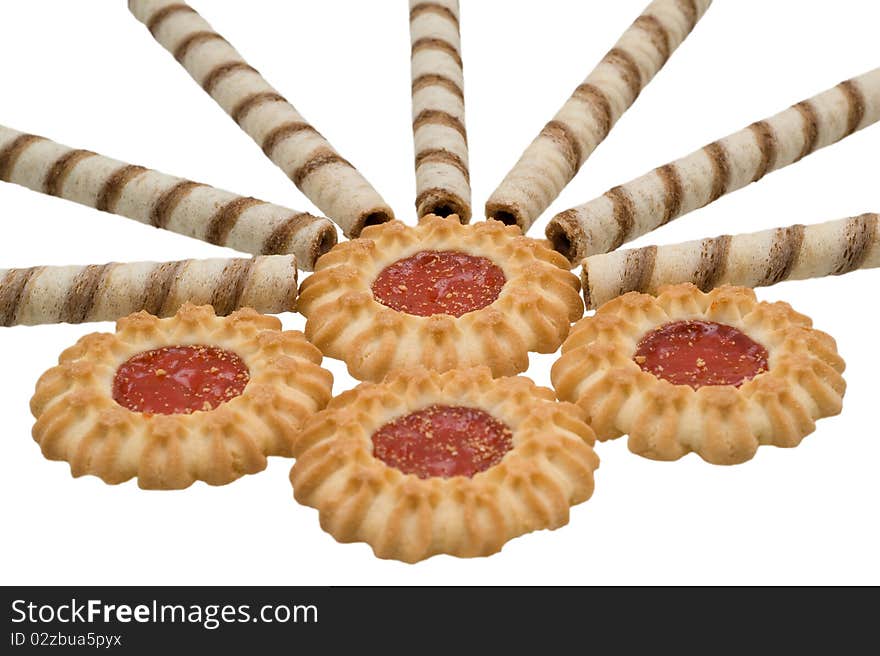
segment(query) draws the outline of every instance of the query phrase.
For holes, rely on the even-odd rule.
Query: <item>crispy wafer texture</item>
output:
[[[604,139],[614,125],[688,35],[708,8],[712,0],[654,0],[623,34],[615,45],[570,97],[534,140],[486,203],[486,216],[519,226],[525,232],[572,179],[589,156]]]
[[[455,213],[464,224],[470,220],[471,213],[467,139],[465,127],[462,61],[460,51],[459,0],[410,0],[411,65],[412,77],[412,107],[417,193],[415,205],[419,217],[431,214],[445,217]]]
[[[293,254],[303,270],[312,270],[316,260],[336,243],[336,229],[327,219],[265,202],[106,157],[87,150],[76,149],[33,135],[0,126],[0,180],[20,184],[33,190],[62,198],[215,244],[254,254]]]
[[[297,273],[294,255],[275,255],[252,258],[188,260],[163,262],[114,263],[80,266],[43,266],[21,269],[0,270],[0,326],[75,323],[115,320],[141,310],[160,317],[171,316],[187,302],[212,305],[218,315],[226,315],[239,308],[249,307],[263,313],[278,313],[293,310],[297,295]]]
[[[769,286],[785,280],[797,280],[843,274],[862,268],[880,267],[880,214],[864,214],[859,216],[813,225],[795,225],[746,234],[727,235],[677,244],[616,251],[583,259],[582,278],[586,306],[593,309],[616,297],[631,291],[655,293],[664,285],[690,282],[703,291],[725,284],[752,287]]]
[[[326,139],[282,96],[221,36],[188,4],[171,0],[129,0],[129,9],[205,90],[263,150],[319,209],[342,227],[346,236],[356,237],[364,226],[384,222],[393,218],[393,211],[352,164],[339,155]]]
[[[880,120],[880,67],[796,104],[788,109],[710,144],[677,161],[667,164],[635,180],[614,188],[590,202],[557,214],[547,226],[547,236],[556,248],[574,263],[587,256],[608,252],[682,215],[706,205],[726,194],[759,180],[766,174],[795,162],[818,149],[834,143]]]

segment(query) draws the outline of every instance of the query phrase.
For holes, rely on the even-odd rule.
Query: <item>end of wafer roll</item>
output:
[[[493,219],[501,222],[507,225],[517,225],[524,233],[529,224],[526,214],[517,204],[494,201],[490,200],[485,204],[485,215],[487,219]]]
[[[447,189],[433,188],[423,191],[416,200],[417,217],[423,218],[429,215],[433,215],[445,218],[455,215],[462,224],[468,223],[471,218],[471,211],[470,204],[460,197]]]
[[[594,310],[612,299],[629,292],[653,293],[651,282],[657,255],[657,246],[651,246],[640,249],[627,250],[592,256],[582,261],[581,277],[582,291],[586,309]],[[685,276],[669,281],[673,283],[695,282],[692,278]],[[703,292],[712,289],[710,285],[698,285]]]
[[[315,264],[319,258],[332,249],[338,242],[338,237],[335,228],[331,225],[322,225],[319,230],[316,230],[314,239],[310,248],[311,259],[308,263],[308,269],[303,264],[303,269],[309,271],[313,271]]]
[[[302,270],[313,271],[316,261],[337,244],[338,239],[336,230],[332,223],[307,213],[294,214],[294,215],[274,228],[263,243],[260,251],[260,255],[276,255],[293,254],[297,256],[297,264]]]
[[[394,220],[394,213],[386,206],[377,206],[372,208],[366,209],[360,212],[346,235],[353,239],[359,237],[363,229],[370,226],[382,224]]]
[[[588,255],[588,238],[586,234],[580,227],[577,217],[577,213],[573,210],[566,210],[554,216],[548,224],[545,230],[545,234],[553,249],[568,259],[573,267]]]

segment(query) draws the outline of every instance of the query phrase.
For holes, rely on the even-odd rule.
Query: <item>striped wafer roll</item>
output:
[[[605,138],[622,114],[633,104],[643,88],[649,83],[691,31],[710,5],[711,0],[654,0],[623,34],[615,45],[570,97],[524,152],[516,164],[489,198],[486,205],[486,217],[517,225],[525,232],[577,173],[587,158]]]
[[[241,307],[250,307],[262,313],[277,313],[293,310],[297,295],[297,275],[294,255],[274,255],[253,258],[188,260],[167,262],[112,263],[101,265],[71,266],[40,266],[31,268],[0,270],[0,326],[70,323],[115,320],[141,310],[160,316],[171,316],[186,302],[213,305],[218,315],[225,315]]]
[[[582,279],[586,305],[592,309],[615,297],[631,291],[654,293],[663,285],[691,282],[704,291],[723,284],[751,287],[768,286],[786,280],[796,280],[843,274],[862,268],[880,267],[880,214],[865,214],[860,216],[807,226],[799,225],[733,236],[728,235],[666,246],[652,246],[591,256],[583,260]]]
[[[156,40],[171,53],[193,78],[263,150],[267,155],[321,211],[340,225],[346,236],[356,237],[365,225],[382,223],[393,218],[393,211],[356,169],[336,151],[324,137],[283,97],[221,36],[188,4],[171,0],[129,0],[129,8],[138,20],[144,23]]]
[[[459,0],[410,0],[411,65],[412,77],[412,107],[417,189],[416,206],[419,218],[431,213],[441,216],[457,214],[462,223],[467,223],[471,217],[467,138],[465,128],[462,61],[460,51]]]
[[[775,115],[712,143],[686,157],[660,167],[585,204],[558,214],[548,224],[546,234],[556,248],[574,263],[589,255],[608,252],[682,215],[711,203],[724,195],[761,179],[765,174],[795,162],[818,149],[832,144],[880,120],[880,67],[834,87]]]
[[[0,125],[0,180],[16,183],[34,190],[59,197],[212,243],[255,254],[294,253],[303,269],[312,270],[316,259],[336,243],[336,230],[328,220],[279,206],[99,155],[87,150],[74,149],[35,135],[22,133]]]

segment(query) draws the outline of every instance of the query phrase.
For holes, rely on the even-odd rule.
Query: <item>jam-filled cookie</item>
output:
[[[367,542],[379,557],[415,562],[439,553],[471,558],[496,553],[508,540],[528,532],[567,524],[570,506],[586,501],[592,494],[598,459],[593,450],[594,434],[575,405],[555,401],[551,390],[536,386],[524,377],[493,378],[487,367],[438,373],[422,369],[392,372],[382,383],[365,383],[332,399],[327,408],[310,419],[293,446],[297,461],[290,474],[296,500],[319,510],[321,526],[341,542]]]
[[[584,314],[577,277],[569,272],[566,259],[536,240],[522,236],[518,229],[493,220],[464,226],[454,216],[445,218],[428,215],[415,228],[396,221],[366,228],[358,239],[339,244],[318,260],[315,273],[303,282],[297,308],[307,317],[306,336],[328,356],[344,360],[353,378],[376,381],[393,369],[421,366],[436,370],[485,365],[497,376],[515,374],[528,368],[528,351],[551,353],[559,347],[573,322]]]
[[[632,291],[605,304],[593,315],[575,324],[550,375],[559,398],[582,406],[600,441],[629,434],[628,446],[634,453],[659,460],[674,460],[692,451],[715,464],[737,464],[752,458],[760,444],[793,447],[815,429],[815,420],[840,413],[845,386],[842,374],[845,366],[830,335],[812,328],[812,322],[785,303],[758,302],[751,289],[726,286],[704,293],[690,283],[662,288],[656,297]]]
[[[297,331],[282,331],[280,320],[244,308],[224,317],[216,317],[212,307],[186,304],[173,317],[161,319],[142,311],[118,321],[115,333],[89,333],[61,354],[58,364],[40,377],[30,406],[36,422],[32,433],[47,459],[68,461],[74,476],[92,474],[113,485],[136,477],[142,489],[183,489],[198,480],[217,486],[265,469],[268,455],[290,456],[292,441],[306,419],[325,406],[331,396],[332,374],[320,367],[322,354]]]

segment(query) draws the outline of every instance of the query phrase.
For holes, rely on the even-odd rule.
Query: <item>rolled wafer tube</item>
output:
[[[612,189],[590,202],[557,214],[548,225],[546,234],[557,250],[565,255],[574,263],[589,255],[608,252],[682,215],[711,203],[724,195],[759,180],[766,174],[795,162],[818,149],[834,143],[880,120],[880,67],[840,84],[775,115],[712,143],[686,157],[660,167],[641,177]]]
[[[712,0],[654,0],[623,34],[615,45],[570,97],[524,152],[516,164],[489,198],[485,209],[487,217],[518,225],[525,232],[577,173],[588,157],[605,138],[613,126],[689,34],[708,8]]]
[[[0,126],[0,180],[16,183],[34,190],[59,197],[212,243],[255,254],[293,253],[304,270],[312,270],[316,259],[336,243],[336,228],[326,219],[279,206],[99,155],[91,151],[75,149],[38,136]]]
[[[410,0],[411,65],[412,77],[412,106],[417,192],[415,204],[419,218],[431,213],[441,216],[456,214],[463,224],[471,219],[471,208],[467,142],[465,126],[462,61],[460,51],[459,0]]]
[[[188,260],[165,262],[114,263],[82,266],[40,266],[31,268],[0,270],[0,326],[72,323],[115,320],[141,310],[160,316],[171,316],[186,302],[213,305],[218,315],[225,315],[241,307],[250,307],[262,313],[277,313],[293,310],[297,295],[297,275],[295,257],[291,255],[273,255],[252,258]]]
[[[221,36],[188,4],[171,0],[129,0],[129,10],[146,26],[157,41],[170,52],[195,80],[263,150],[267,155],[321,211],[340,225],[346,236],[357,237],[364,225],[380,224],[393,218],[393,211],[356,169],[336,151],[324,137],[283,97]]]
[[[691,282],[704,291],[723,284],[751,287],[768,286],[786,280],[796,280],[843,274],[862,268],[880,267],[880,214],[865,214],[860,216],[811,225],[796,225],[747,234],[729,235],[677,244],[616,251],[583,259],[582,280],[587,308],[593,309],[613,298],[631,291],[654,293],[663,285]]]

